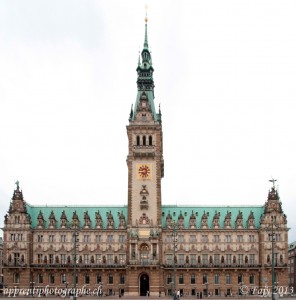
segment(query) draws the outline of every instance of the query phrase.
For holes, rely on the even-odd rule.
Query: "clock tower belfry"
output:
[[[147,17],[145,20],[145,34],[143,50],[139,56],[137,71],[137,95],[135,104],[131,109],[129,120],[129,125],[127,125],[128,145],[128,154],[127,158],[128,174],[128,223],[130,227],[144,226],[157,227],[161,225],[161,179],[164,175],[163,144],[161,117],[160,109],[156,113],[154,101],[154,88],[152,60],[148,45],[147,28]]]

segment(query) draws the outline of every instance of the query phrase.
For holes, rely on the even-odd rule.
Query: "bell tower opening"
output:
[[[145,273],[140,276],[140,296],[145,296],[149,295],[149,276]]]

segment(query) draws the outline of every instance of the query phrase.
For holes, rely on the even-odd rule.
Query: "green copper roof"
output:
[[[192,213],[196,216],[196,220],[197,228],[201,228],[201,220],[204,213],[208,214],[208,228],[211,229],[212,227],[213,218],[216,213],[220,213],[220,228],[223,229],[224,227],[224,220],[227,213],[231,211],[231,222],[232,228],[235,228],[235,221],[240,211],[243,217],[243,224],[244,228],[247,228],[247,221],[249,216],[252,210],[254,217],[255,227],[258,228],[260,227],[260,217],[264,212],[264,206],[193,206],[195,207],[187,206],[171,206],[167,205],[162,207],[162,227],[166,227],[166,217],[170,214],[173,220],[177,222],[180,212],[184,218],[184,227],[189,229],[189,223],[190,217]]]
[[[256,229],[260,227],[260,218],[264,211],[264,206],[186,206],[166,205],[162,207],[162,227],[166,228],[166,217],[170,214],[173,220],[177,221],[180,214],[182,214],[184,218],[184,225],[185,229],[189,228],[189,222],[192,211],[196,218],[196,222],[197,228],[201,228],[201,220],[204,213],[208,214],[208,225],[210,230],[212,228],[213,218],[216,213],[220,213],[220,228],[224,229],[224,220],[227,213],[231,212],[231,222],[232,228],[235,228],[235,222],[238,214],[241,212],[243,217],[243,224],[244,228],[247,228],[247,221],[251,212],[253,212],[254,220]],[[32,228],[36,228],[37,224],[37,219],[41,210],[45,223],[45,228],[48,228],[50,214],[53,210],[57,223],[55,228],[60,228],[62,212],[65,211],[69,226],[71,225],[73,214],[75,211],[80,221],[80,226],[83,227],[84,223],[84,213],[87,211],[91,221],[91,228],[95,228],[96,220],[96,212],[99,212],[102,218],[103,224],[103,228],[106,228],[107,220],[107,214],[111,212],[114,220],[114,229],[117,229],[119,225],[119,215],[122,213],[125,217],[126,223],[128,218],[127,206],[116,206],[112,207],[94,206],[33,206],[26,203],[28,213],[30,214],[32,222]]]
[[[84,213],[87,211],[91,221],[91,228],[95,228],[96,220],[96,212],[100,211],[99,212],[102,218],[103,224],[103,228],[106,228],[107,220],[107,213],[111,212],[113,216],[114,222],[114,229],[118,228],[119,222],[119,214],[123,213],[123,214],[127,223],[127,207],[125,206],[104,207],[98,206],[32,206],[26,203],[28,213],[30,214],[32,222],[32,228],[36,228],[37,224],[37,218],[40,212],[41,211],[45,220],[45,228],[47,228],[49,223],[49,217],[52,211],[54,212],[55,218],[57,222],[56,228],[60,228],[61,218],[62,213],[64,210],[68,221],[68,225],[70,225],[72,221],[73,214],[76,210],[80,223],[81,228],[84,224]]]

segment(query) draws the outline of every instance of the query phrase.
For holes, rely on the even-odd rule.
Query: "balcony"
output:
[[[136,157],[154,157],[155,155],[155,146],[151,145],[151,146],[146,145],[148,146],[139,145],[141,146],[133,146],[133,156]]]
[[[129,265],[135,265],[146,266],[157,265],[159,264],[159,260],[154,260],[150,259],[144,260],[140,260],[134,259],[129,261]]]

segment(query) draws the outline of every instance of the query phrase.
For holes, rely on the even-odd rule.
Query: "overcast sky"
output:
[[[143,48],[145,5],[148,4],[148,39],[153,58],[156,108],[161,103],[163,119],[165,174],[162,184],[162,204],[195,205],[237,205],[246,204],[263,205],[267,198],[271,177],[276,178],[284,211],[288,215],[289,243],[296,240],[295,200],[296,196],[295,130],[296,126],[296,1],[236,1],[109,1],[53,1],[25,1],[1,0],[0,5],[0,185],[1,226],[15,187],[15,181],[19,179],[26,201],[32,204],[127,205],[127,138],[126,129],[131,105],[136,100],[136,71],[139,49]]]

